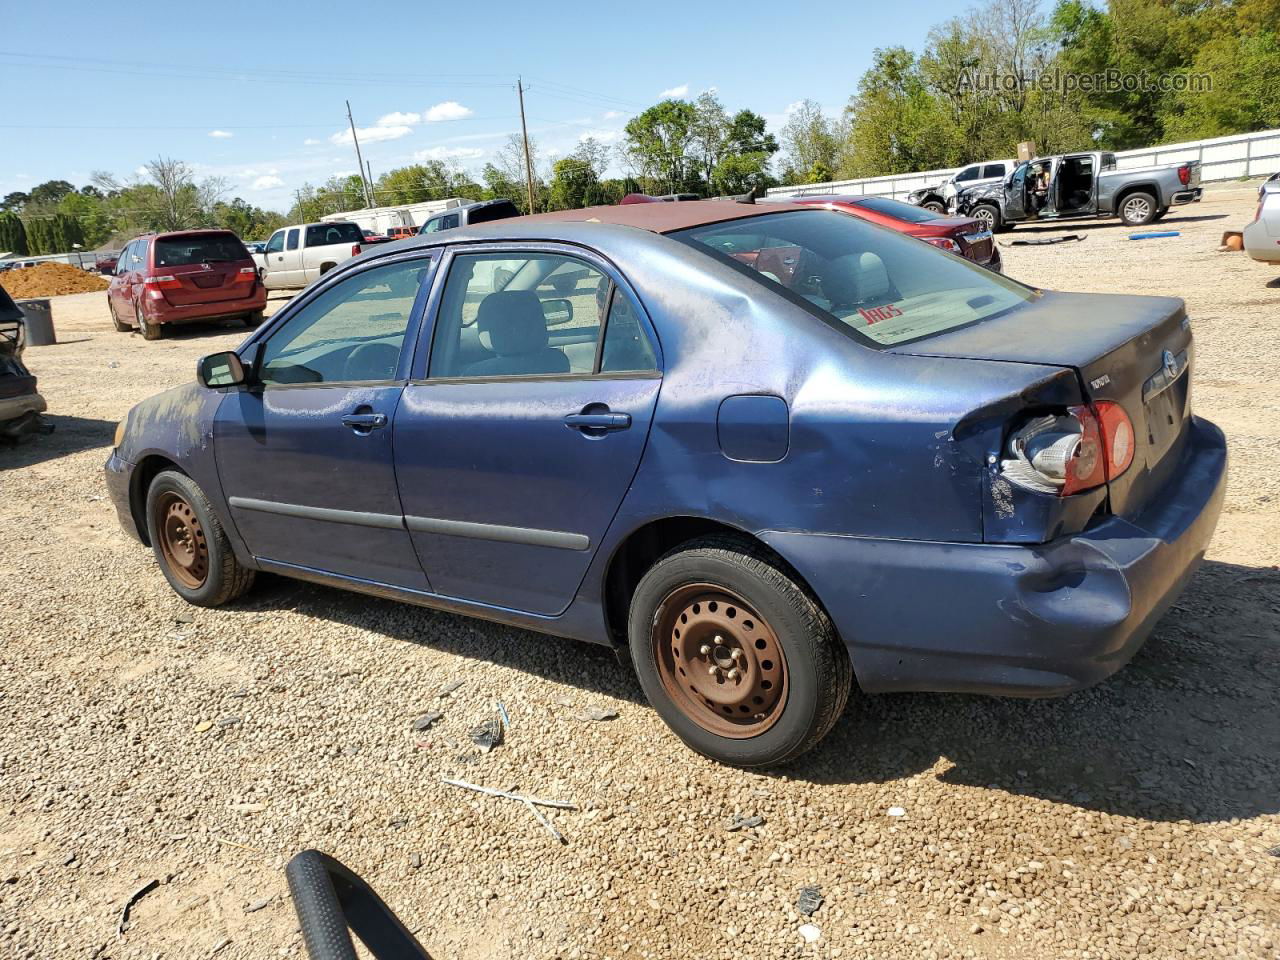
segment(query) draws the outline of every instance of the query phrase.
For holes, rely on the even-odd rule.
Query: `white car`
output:
[[[264,286],[269,290],[301,289],[342,262],[360,253],[364,239],[359,226],[352,222],[340,221],[303,224],[284,227],[272,234],[266,245],[261,273]]]
[[[959,190],[977,185],[1002,182],[1018,165],[1017,160],[1008,159],[969,164],[961,169],[941,184],[941,192],[948,210],[954,209],[956,197]]]
[[[1263,262],[1280,263],[1280,179],[1273,178],[1261,188],[1258,208],[1254,221],[1247,225],[1243,232],[1244,248],[1251,258]]]

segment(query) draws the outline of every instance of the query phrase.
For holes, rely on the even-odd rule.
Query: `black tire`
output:
[[[983,203],[975,206],[968,215],[977,220],[985,227],[994,233],[1002,232],[1005,228],[999,208],[995,204]]]
[[[946,207],[941,201],[930,199],[921,204],[922,208],[935,213],[944,214],[946,213]]]
[[[831,730],[845,708],[852,684],[852,669],[847,653],[828,617],[812,596],[786,570],[783,561],[757,545],[731,537],[715,536],[691,541],[662,556],[643,576],[632,598],[629,616],[629,648],[645,696],[670,728],[692,749],[718,762],[741,767],[766,767],[784,764],[811,749]],[[698,720],[690,706],[681,706],[666,687],[658,664],[659,644],[665,649],[668,640],[660,634],[659,618],[665,618],[665,600],[694,585],[709,585],[738,597],[758,614],[775,636],[784,658],[786,695],[770,725],[756,736],[720,736]]]
[[[1168,207],[1158,209],[1153,217],[1151,222],[1155,222],[1161,220],[1169,211]]]
[[[246,314],[243,319],[246,326],[252,329],[258,327],[264,322],[265,316],[262,310],[254,313]]]
[[[319,276],[324,276],[338,265],[334,263],[323,263],[320,268],[319,272]]]
[[[161,324],[148,322],[139,307],[135,304],[135,317],[138,328],[145,340],[150,341],[155,341],[161,339],[163,335],[163,327]]]
[[[158,474],[151,483],[146,496],[146,515],[148,536],[161,569],[174,591],[190,604],[213,608],[225,604],[242,595],[253,583],[256,571],[242,566],[237,560],[220,522],[200,488],[191,478],[176,470],[166,470]],[[172,565],[165,553],[161,511],[165,501],[176,497],[186,502],[197,521],[206,556],[201,582],[195,583]]]
[[[129,324],[120,320],[117,314],[109,296],[107,302],[111,319],[114,329],[118,332],[129,332],[133,329]]]
[[[1139,190],[1125,194],[1120,203],[1119,210],[1119,217],[1125,225],[1131,227],[1138,227],[1146,225],[1156,219],[1157,208],[1157,200],[1148,192]]]

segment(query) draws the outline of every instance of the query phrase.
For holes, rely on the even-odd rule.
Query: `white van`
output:
[[[282,228],[273,233],[267,243],[260,272],[265,287],[269,290],[300,289],[324,274],[343,261],[360,253],[364,238],[359,226],[352,222],[339,221],[295,225]]]

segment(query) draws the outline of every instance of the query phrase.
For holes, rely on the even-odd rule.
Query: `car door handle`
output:
[[[631,415],[624,413],[604,412],[600,413],[582,413],[569,415],[564,418],[564,422],[569,428],[587,431],[613,431],[629,429],[631,422]]]
[[[388,418],[384,413],[353,413],[342,416],[342,423],[359,433],[364,433],[387,426]]]

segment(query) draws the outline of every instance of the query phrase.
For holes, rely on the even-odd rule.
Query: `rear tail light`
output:
[[[256,267],[241,267],[234,278],[233,282],[252,282],[256,277]]]
[[[1189,184],[1191,171],[1189,163],[1179,166],[1177,172],[1180,183],[1185,186]]]
[[[1095,404],[1069,406],[1064,414],[1048,414],[1035,418],[1014,432],[1008,443],[1007,458],[1001,462],[1001,472],[1008,479],[1028,489],[1065,497],[1094,488],[1121,475],[1133,463],[1135,440],[1132,424],[1122,407],[1110,401],[1100,401]]]
[[[353,244],[351,252],[351,256],[358,256],[361,252],[361,246],[358,244]]]
[[[936,247],[958,254],[962,251],[957,242],[949,238],[943,237],[925,237],[924,241]]]
[[[146,290],[147,297],[154,300],[164,300],[163,289],[181,288],[181,282],[177,277],[170,275],[158,275],[144,278],[144,286]]]

